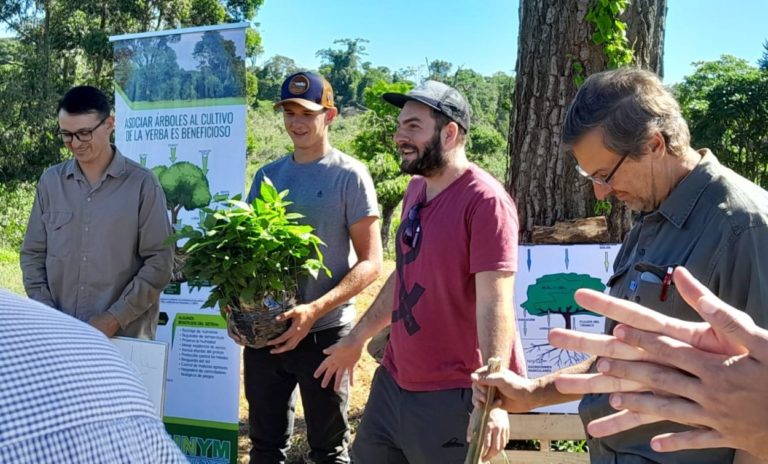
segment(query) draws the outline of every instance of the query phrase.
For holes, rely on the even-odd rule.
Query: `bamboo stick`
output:
[[[489,415],[494,403],[496,392],[496,387],[488,386],[486,393],[485,403],[480,415],[475,407],[471,416],[472,428],[472,432],[467,455],[463,464],[479,464],[482,456],[484,438],[486,434]],[[495,373],[500,371],[501,367],[501,358],[494,357],[488,359],[488,373]]]

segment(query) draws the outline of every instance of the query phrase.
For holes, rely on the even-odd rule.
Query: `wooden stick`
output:
[[[476,464],[481,463],[484,437],[486,436],[489,415],[494,403],[496,392],[496,387],[489,386],[486,392],[485,403],[480,416],[477,409],[473,410],[471,418],[472,426],[472,433],[467,455],[463,464]],[[501,367],[501,358],[494,357],[488,360],[488,373],[495,373],[500,371]]]

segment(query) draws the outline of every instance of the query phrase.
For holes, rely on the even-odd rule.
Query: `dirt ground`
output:
[[[354,376],[354,384],[351,390],[349,405],[349,418],[353,434],[361,417],[368,394],[373,374],[378,364],[364,351],[363,356],[356,369]],[[306,441],[305,428],[302,405],[299,398],[296,410],[295,428],[288,460],[288,464],[302,464],[311,462],[306,458],[309,451]],[[248,409],[242,386],[242,367],[241,370],[239,419],[238,462],[242,464],[249,463],[248,451],[250,447],[247,419]],[[384,271],[381,277],[356,298],[356,303],[359,317],[370,304],[387,278],[394,268],[394,262],[386,261],[384,267]]]

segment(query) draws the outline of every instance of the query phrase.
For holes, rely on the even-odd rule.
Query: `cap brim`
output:
[[[391,104],[400,108],[402,108],[407,101],[412,100],[412,98],[405,94],[397,93],[382,93],[382,99]]]
[[[436,105],[425,98],[424,100],[418,96],[414,96],[405,94],[395,93],[382,93],[382,98],[389,103],[402,109],[408,101],[415,101],[419,103],[423,104],[437,111],[441,111]]]
[[[297,98],[290,98],[288,99],[280,100],[274,104],[274,109],[279,109],[286,103],[292,102],[298,104],[307,109],[311,111],[319,111],[325,109],[325,107],[321,105],[311,101],[305,99]]]

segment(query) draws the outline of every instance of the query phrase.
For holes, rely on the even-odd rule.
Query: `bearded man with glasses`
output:
[[[29,297],[92,325],[109,337],[116,335],[153,339],[157,328],[160,293],[170,280],[172,265],[172,249],[165,242],[171,231],[166,209],[166,199],[161,186],[151,171],[122,155],[110,141],[115,122],[106,96],[93,86],[79,86],[71,89],[62,97],[57,109],[59,129],[55,132],[74,157],[46,170],[39,181],[21,253],[21,264],[25,289]]]
[[[625,239],[614,263],[614,273],[608,282],[611,296],[635,302],[670,317],[690,321],[702,320],[678,292],[672,277],[675,267],[684,266],[715,295],[734,307],[741,308],[761,327],[768,325],[768,259],[768,192],[723,166],[709,149],[692,149],[688,127],[673,96],[654,73],[637,69],[621,69],[594,74],[582,84],[568,110],[562,130],[562,141],[574,157],[580,174],[591,182],[598,200],[614,196],[639,213],[635,223]],[[592,382],[598,369],[604,372],[606,364],[593,357],[578,365],[535,379],[524,379],[508,371],[486,377],[484,370],[477,373],[476,401],[481,401],[487,385],[500,387],[503,408],[514,412],[524,412],[537,407],[581,399],[579,412],[585,424],[616,413],[609,401],[609,395],[619,382]],[[661,452],[649,446],[655,435],[690,431],[691,426],[661,422],[609,436],[597,437],[587,434],[591,462],[595,464],[621,463],[644,464],[716,464],[749,462],[742,451],[726,448]],[[583,375],[581,389],[556,390],[556,379]],[[666,395],[650,377],[638,390]],[[605,333],[612,334],[617,322],[607,320]]]

